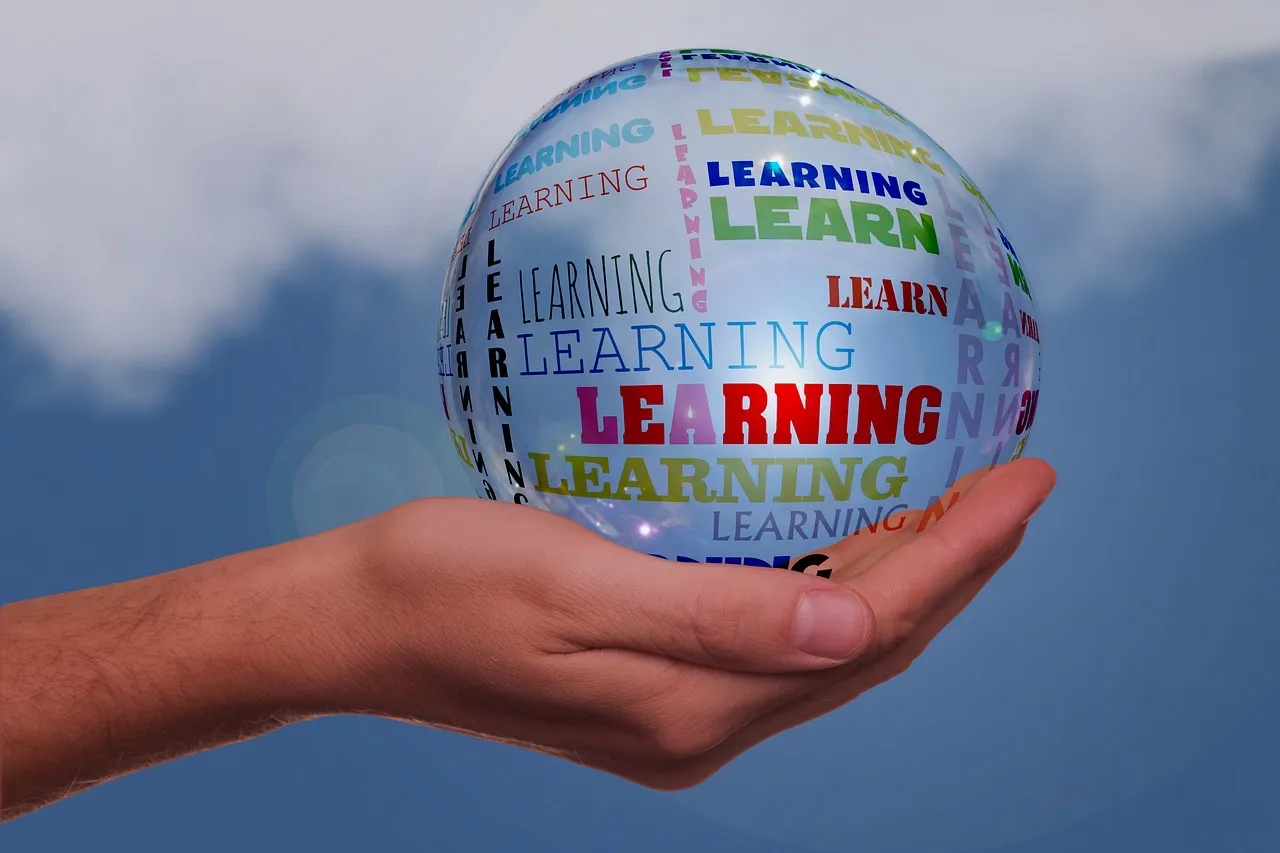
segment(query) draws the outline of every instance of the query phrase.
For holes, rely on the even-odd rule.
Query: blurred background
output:
[[[1031,276],[1045,349],[1041,405],[1028,451],[1055,464],[1060,483],[1014,560],[909,673],[834,714],[764,744],[695,791],[664,795],[521,750],[374,719],[327,719],[134,775],[0,828],[5,851],[439,850],[444,851],[997,851],[1001,853],[1280,850],[1280,618],[1279,497],[1280,6],[1270,0],[911,3],[587,2],[201,2],[0,0],[0,602],[159,572],[331,527],[424,495],[472,494],[449,444],[434,382],[434,326],[447,254],[477,179],[519,123],[555,93],[599,68],[646,51],[691,47],[755,49],[825,69],[882,99],[933,135],[970,172],[1007,225]]]

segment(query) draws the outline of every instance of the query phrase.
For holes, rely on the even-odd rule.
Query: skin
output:
[[[339,714],[372,714],[466,733],[555,755],[661,790],[693,787],[766,738],[820,716],[904,671],[1016,551],[1030,518],[1054,486],[1054,471],[1040,460],[1025,459],[968,476],[943,501],[944,515],[910,512],[825,549],[832,578],[790,571],[661,561],[623,548],[572,522],[539,510],[470,499],[426,499],[323,534],[154,576],[0,607],[0,816],[8,820],[148,765],[256,736],[298,721]]]

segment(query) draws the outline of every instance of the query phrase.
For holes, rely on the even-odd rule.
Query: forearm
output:
[[[359,624],[352,614],[338,611],[354,606],[355,598],[341,589],[364,558],[359,525],[315,537],[124,583],[11,604],[0,609],[0,816],[7,820],[110,778],[178,756],[251,737],[296,720],[339,710],[333,687],[346,677],[352,637],[342,636],[345,626]]]

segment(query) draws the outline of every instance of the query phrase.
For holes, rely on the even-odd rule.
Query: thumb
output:
[[[574,627],[575,638],[587,648],[625,649],[727,670],[776,673],[825,669],[847,662],[865,649],[874,633],[874,614],[861,594],[821,577],[790,571],[717,564],[677,563],[626,551],[609,571],[594,574],[601,587],[593,592],[589,611]]]

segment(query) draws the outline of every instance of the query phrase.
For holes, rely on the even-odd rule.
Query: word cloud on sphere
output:
[[[444,285],[437,348],[441,392],[454,446],[481,496],[553,510],[629,548],[673,560],[800,568],[798,558],[841,538],[903,525],[902,510],[928,508],[922,526],[945,511],[959,476],[1021,456],[1038,408],[1041,339],[1026,273],[1003,224],[977,186],[941,147],[900,113],[860,89],[817,68],[759,53],[674,49],[638,57],[592,74],[551,99],[518,130],[483,178],[461,225]]]

